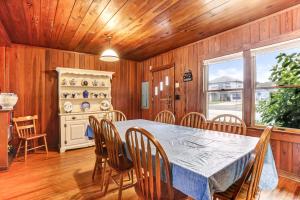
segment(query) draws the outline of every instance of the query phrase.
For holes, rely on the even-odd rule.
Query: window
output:
[[[255,125],[263,125],[272,124],[278,127],[291,128],[300,128],[300,73],[300,42],[291,42],[260,49],[252,50],[252,54],[255,61],[256,72],[255,91],[255,115],[253,116]]]
[[[218,115],[225,114],[232,114],[242,118],[243,102],[243,61],[242,54],[241,53],[214,59],[205,61],[206,71],[207,76],[206,79],[206,84],[207,110],[206,114],[208,119],[210,120]]]

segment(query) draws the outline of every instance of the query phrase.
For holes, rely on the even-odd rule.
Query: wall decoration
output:
[[[183,76],[183,80],[184,82],[188,82],[193,80],[192,71],[191,70],[187,70],[187,72],[186,70]]]

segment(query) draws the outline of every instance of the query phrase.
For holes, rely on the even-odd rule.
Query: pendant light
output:
[[[99,59],[102,61],[109,62],[114,62],[119,60],[119,56],[111,47],[110,43],[112,36],[107,36],[107,39],[109,43],[109,48],[103,51],[101,54]]]

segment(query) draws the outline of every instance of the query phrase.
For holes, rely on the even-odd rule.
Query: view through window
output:
[[[208,80],[207,87],[207,103],[208,101],[207,110],[207,118],[210,119],[222,114],[232,114],[237,116],[242,119],[243,91],[243,60],[241,55],[237,58],[232,59],[225,59],[219,62],[212,62],[207,64],[208,75],[207,80]]]
[[[294,48],[275,48],[270,51],[263,51],[255,53],[256,69],[256,78],[255,101],[255,124],[260,125],[273,124],[278,127],[295,128],[300,128],[300,75],[300,47]]]

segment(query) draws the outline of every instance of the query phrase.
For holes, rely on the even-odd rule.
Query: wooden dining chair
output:
[[[32,116],[27,116],[23,117],[13,118],[13,120],[18,136],[19,142],[16,157],[18,157],[21,148],[24,147],[24,159],[26,162],[27,158],[27,152],[31,150],[34,150],[40,148],[45,148],[46,153],[48,156],[48,150],[46,137],[46,133],[42,134],[38,134],[36,130],[36,119],[37,121],[39,116],[36,115]],[[39,139],[43,139],[43,145],[39,145],[38,143]],[[31,142],[30,148],[28,150],[28,142]]]
[[[101,173],[101,186],[100,190],[102,191],[105,177],[106,167],[108,156],[108,155],[103,134],[102,135],[101,125],[97,118],[93,116],[89,116],[89,123],[93,131],[94,135],[95,148],[95,152],[96,158],[93,172],[92,179],[94,180],[95,175],[97,170],[99,169]]]
[[[119,190],[118,199],[121,200],[122,196],[122,190],[126,189],[132,186],[133,186],[133,165],[131,161],[126,156],[124,147],[118,132],[114,125],[110,120],[105,119],[101,120],[101,125],[105,141],[108,154],[108,161],[107,161],[110,167],[110,168],[106,182],[105,187],[104,196],[107,192],[108,188],[111,177],[113,181],[118,184]],[[131,184],[123,185],[123,182],[124,174],[128,174],[131,180]],[[117,176],[119,176],[119,183],[115,178],[115,176],[112,176],[112,169],[113,169],[117,172]]]
[[[163,123],[171,124],[175,124],[175,118],[174,114],[170,111],[166,110],[164,110],[160,112],[156,115],[154,122],[155,121]]]
[[[126,133],[126,144],[133,162],[135,173],[136,174],[137,182],[135,185],[135,189],[140,199],[155,199],[159,200],[162,199],[166,199],[173,200],[175,195],[176,199],[184,199],[189,198],[183,194],[172,187],[170,164],[167,156],[164,150],[158,141],[154,137],[153,135],[144,129],[136,127],[133,128],[129,128]]]
[[[212,119],[209,125],[210,127],[209,129],[216,131],[220,131],[224,132],[237,134],[242,135],[246,135],[246,130],[247,128],[244,121],[238,117],[234,115],[228,114],[222,114],[224,115],[219,115]]]
[[[271,134],[273,126],[266,127],[261,136],[259,141],[256,146],[254,153],[252,154],[248,163],[244,170],[242,175],[240,179],[238,180],[224,192],[219,192],[214,194],[213,197],[214,200],[252,200],[256,198],[259,193],[259,187],[258,187],[263,167],[265,157],[270,139]]]
[[[114,122],[115,121],[125,121],[127,120],[126,116],[122,111],[116,110],[111,110],[113,111],[109,111],[107,114],[106,118]]]
[[[207,127],[206,117],[201,113],[195,112],[191,112],[187,114],[182,118],[182,119],[180,123],[181,126],[185,126],[195,128],[206,129]]]

